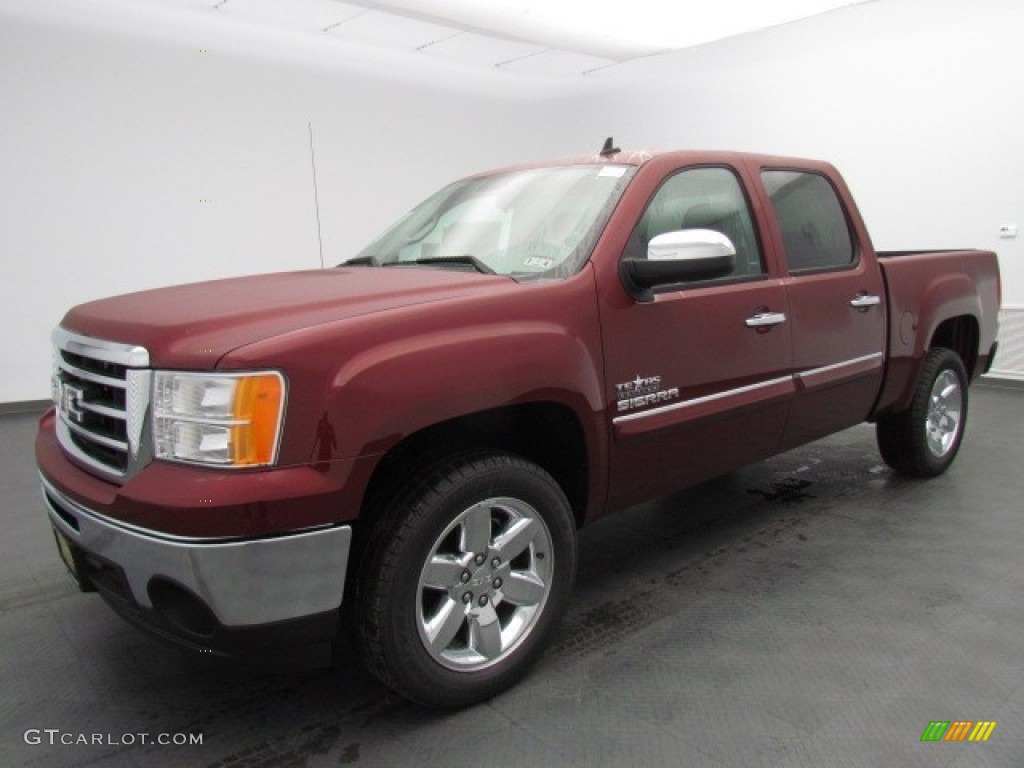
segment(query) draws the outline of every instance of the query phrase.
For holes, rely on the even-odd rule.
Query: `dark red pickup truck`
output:
[[[276,644],[329,644],[343,626],[351,632],[368,666],[387,684],[420,703],[458,707],[493,695],[520,678],[550,636],[573,591],[576,528],[614,510],[688,486],[861,422],[875,421],[881,455],[895,469],[918,477],[939,474],[953,461],[964,434],[968,384],[988,369],[995,353],[1000,286],[995,254],[979,251],[877,254],[840,174],[828,164],[789,158],[713,152],[623,153],[609,147],[600,155],[479,175],[448,186],[409,213],[363,252],[335,269],[268,275],[181,286],[111,298],[72,308],[54,332],[54,408],[42,417],[36,448],[45,501],[61,555],[84,590],[96,590],[130,621],[187,646],[217,653],[252,653]]]

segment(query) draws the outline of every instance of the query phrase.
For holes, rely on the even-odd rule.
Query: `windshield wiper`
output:
[[[369,255],[371,256],[361,256],[350,259],[337,265],[338,267],[358,265],[378,266],[375,256]]]
[[[491,275],[497,274],[495,270],[475,257],[470,255],[453,255],[449,256],[439,256],[419,258],[410,263],[427,265],[432,264],[451,264],[472,266],[478,272]]]

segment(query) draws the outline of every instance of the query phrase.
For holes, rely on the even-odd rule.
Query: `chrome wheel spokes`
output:
[[[479,502],[458,515],[435,542],[421,571],[418,588],[417,622],[421,638],[430,655],[443,666],[460,671],[478,670],[498,662],[512,652],[534,628],[550,592],[553,569],[552,541],[546,523],[533,507],[518,498],[496,497]]]
[[[938,458],[945,456],[955,444],[960,429],[963,406],[963,395],[958,377],[953,371],[947,369],[942,371],[935,380],[931,390],[925,427],[925,436],[929,451]]]

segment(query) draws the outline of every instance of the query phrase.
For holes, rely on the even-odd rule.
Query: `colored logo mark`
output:
[[[925,742],[950,741],[961,741],[984,742],[988,740],[997,725],[997,721],[931,721],[922,735],[920,741]]]

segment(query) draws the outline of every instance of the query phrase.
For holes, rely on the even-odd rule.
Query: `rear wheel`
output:
[[[935,348],[929,352],[921,369],[911,405],[906,411],[879,419],[877,426],[877,441],[882,456],[886,463],[901,473],[917,477],[931,477],[943,473],[953,461],[961,445],[966,423],[968,400],[968,378],[963,364],[956,352],[943,348]]]
[[[575,574],[575,525],[568,502],[555,481],[538,466],[514,456],[493,454],[464,457],[427,473],[387,505],[374,528],[358,578],[355,632],[368,667],[384,682],[411,700],[433,707],[460,707],[489,698],[515,683],[539,655],[567,602]]]

